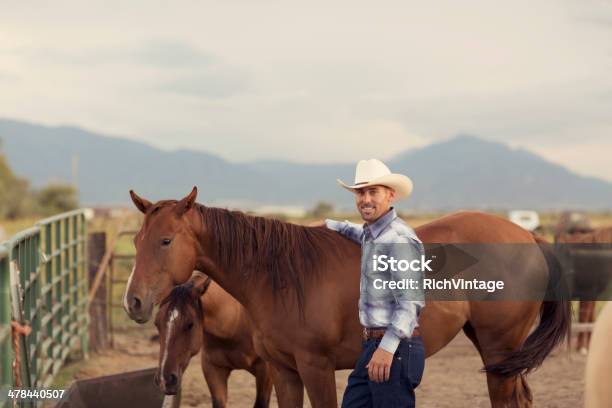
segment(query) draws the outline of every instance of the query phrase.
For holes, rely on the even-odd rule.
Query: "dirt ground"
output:
[[[467,407],[489,407],[485,376],[479,372],[482,365],[479,356],[467,338],[461,334],[449,345],[437,354],[427,360],[423,380],[417,391],[417,406],[424,408]],[[534,396],[534,406],[551,408],[574,407],[582,405],[584,383],[583,376],[586,358],[578,353],[569,354],[565,348],[552,353],[539,370],[529,375],[528,380]],[[124,331],[115,335],[115,348],[93,356],[75,373],[75,379],[87,378],[152,367],[156,366],[158,361],[158,344],[148,339],[155,333],[154,329],[148,327]],[[200,357],[195,355],[183,378],[182,407],[210,407],[210,396],[199,365]],[[229,390],[229,407],[247,407],[252,406],[255,394],[254,378],[245,371],[234,371],[230,377]],[[336,372],[336,377],[339,403],[346,384],[349,370]],[[273,394],[272,407],[277,405]]]

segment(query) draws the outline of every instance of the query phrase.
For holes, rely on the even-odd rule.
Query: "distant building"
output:
[[[122,216],[131,211],[131,209],[124,207],[103,207],[99,206],[99,207],[88,208],[85,213],[87,219],[98,218],[104,218],[109,219],[114,218],[118,218]]]
[[[508,212],[508,216],[509,220],[529,231],[535,231],[540,225],[540,221],[538,213],[536,211],[524,210],[516,210]]]

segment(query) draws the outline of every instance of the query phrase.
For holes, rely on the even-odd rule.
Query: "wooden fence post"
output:
[[[104,279],[98,287],[94,297],[91,301],[89,310],[90,316],[89,336],[90,340],[89,347],[95,352],[102,350],[110,346],[109,339],[108,312],[110,305],[107,305],[107,289],[106,282]],[[94,284],[97,271],[101,263],[106,251],[106,232],[89,233],[88,240],[89,271],[88,272],[90,288]]]

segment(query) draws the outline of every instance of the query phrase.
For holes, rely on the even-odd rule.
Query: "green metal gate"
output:
[[[4,246],[0,246],[0,388],[11,384],[12,380],[11,367],[11,361],[13,356],[11,342],[11,311],[9,273],[9,255],[8,251]]]
[[[20,320],[11,314],[12,289],[10,279],[11,268],[18,268],[22,295],[23,320],[32,330],[23,343],[20,359],[23,387],[48,387],[70,353],[79,350],[86,356],[88,351],[88,334],[86,224],[84,210],[76,210],[40,221],[35,226],[17,234],[0,247],[0,387],[13,385],[11,364],[14,358],[10,327],[11,319]]]

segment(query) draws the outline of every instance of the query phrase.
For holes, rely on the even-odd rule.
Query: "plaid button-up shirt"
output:
[[[420,309],[425,306],[423,292],[421,287],[423,272],[410,270],[404,271],[399,270],[379,272],[372,270],[372,260],[374,255],[387,255],[388,259],[393,256],[396,260],[402,259],[409,262],[415,259],[420,259],[424,252],[423,246],[413,229],[397,216],[395,209],[392,209],[373,223],[361,225],[344,221],[325,220],[327,227],[362,245],[359,311],[360,322],[366,328],[383,327],[387,329],[380,343],[380,347],[391,353],[395,352],[401,339],[409,338],[417,325]],[[418,281],[419,289],[376,289],[373,282],[377,279],[399,281],[403,279],[412,279]]]

